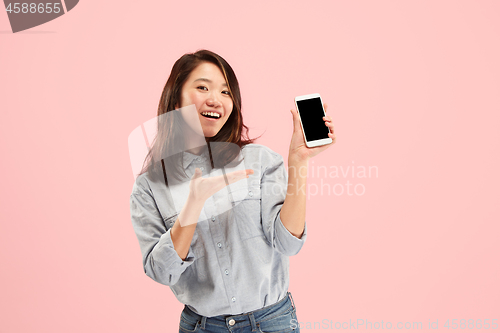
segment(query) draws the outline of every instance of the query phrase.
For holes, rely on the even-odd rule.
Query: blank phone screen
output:
[[[320,98],[315,98],[311,99],[297,101],[298,113],[299,111],[300,115],[302,122],[306,139],[306,141],[312,141],[329,138],[328,137],[329,130],[322,118],[324,115],[323,109]]]

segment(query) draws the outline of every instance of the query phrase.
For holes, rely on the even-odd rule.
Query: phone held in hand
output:
[[[300,119],[305,141],[307,147],[314,147],[332,143],[332,139],[328,135],[330,132],[329,128],[326,126],[323,117],[326,116],[321,98],[318,93],[317,93],[295,97],[295,102]]]

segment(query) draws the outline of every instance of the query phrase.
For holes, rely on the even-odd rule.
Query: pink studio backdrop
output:
[[[294,96],[320,92],[334,121],[338,143],[310,161],[307,210],[308,240],[300,253],[291,259],[290,287],[304,331],[321,330],[315,323],[359,321],[390,324],[421,322],[425,331],[435,321],[444,332],[446,320],[500,321],[499,217],[500,121],[500,2],[494,1],[293,1],[238,2],[232,1],[189,2],[134,2],[86,0],[58,20],[12,35],[5,10],[0,12],[0,125],[1,169],[4,180],[0,190],[0,287],[0,332],[176,332],[182,307],[169,289],[144,275],[140,250],[129,216],[129,197],[133,182],[127,143],[129,132],[155,115],[161,92],[174,61],[183,54],[205,47],[222,55],[233,67],[241,84],[244,116],[252,137],[265,133],[258,141],[280,153],[286,161],[292,128],[291,110]],[[373,330],[368,326],[358,326],[358,330]]]

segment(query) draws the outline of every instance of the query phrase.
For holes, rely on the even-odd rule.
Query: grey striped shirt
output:
[[[145,274],[157,282],[169,286],[179,301],[187,305],[195,312],[203,316],[232,315],[253,311],[275,303],[285,297],[289,286],[289,257],[298,253],[306,240],[307,226],[300,240],[292,235],[284,226],[280,218],[280,211],[285,198],[287,186],[287,173],[281,155],[262,145],[250,144],[243,147],[240,153],[244,161],[244,168],[253,168],[254,174],[229,186],[218,192],[206,202],[196,228],[187,257],[183,261],[173,247],[170,231],[182,207],[182,203],[175,199],[186,195],[186,188],[166,187],[164,182],[152,181],[145,173],[136,178],[130,198],[131,219],[141,249]],[[202,168],[203,177],[212,176],[222,170],[211,169],[208,153],[206,149],[200,156],[183,152],[183,165],[187,175],[191,178],[196,167]]]

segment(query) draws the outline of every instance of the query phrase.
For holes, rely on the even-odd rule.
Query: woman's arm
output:
[[[174,247],[171,237],[171,229],[167,229],[168,224],[161,215],[157,207],[152,191],[144,177],[140,177],[134,185],[130,198],[130,207],[132,224],[140,245],[144,270],[147,276],[159,283],[171,286],[177,283],[182,273],[193,263],[195,258],[189,258],[189,261],[184,262],[178,255]]]
[[[288,163],[288,182],[287,193],[281,211],[281,219],[283,224],[291,234],[300,239],[303,233],[305,224],[306,200],[306,186],[308,167],[308,160],[301,160],[293,156],[289,156]]]
[[[336,142],[336,137],[334,134],[334,127],[329,116],[324,117],[325,124],[330,130],[329,137],[333,140],[331,144],[310,148],[306,146],[302,132],[299,116],[297,110],[291,110],[294,128],[291,141],[288,160],[288,184],[286,197],[281,210],[281,218],[283,224],[291,234],[300,239],[303,233],[305,224],[306,198],[306,188],[308,169],[308,163],[309,159],[323,151],[332,145]],[[324,104],[325,112],[328,104]]]
[[[190,183],[190,191],[187,200],[180,213],[171,230],[171,238],[175,249],[177,253],[182,260],[186,259],[198,220],[204,205],[207,199],[227,185],[223,176],[219,176],[206,178],[202,178],[202,173],[200,169],[196,168]],[[249,174],[253,174],[253,170],[248,169],[232,172],[227,175],[227,180],[229,184],[233,183],[243,178],[247,178]]]
[[[182,260],[185,260],[188,254],[190,246],[197,224],[198,219],[204,206],[204,201],[196,199],[191,195],[189,195],[187,200],[174,224],[171,229],[171,237],[174,248],[177,253]],[[183,225],[181,227],[181,219]]]
[[[201,178],[201,169],[196,169],[190,183],[190,191],[187,199],[173,227],[167,230],[164,222],[157,207],[151,190],[144,179],[135,183],[130,199],[131,216],[133,227],[139,241],[143,258],[144,271],[149,277],[158,282],[170,286],[176,284],[183,272],[193,263],[196,258],[191,257],[187,260],[191,243],[201,211],[206,200],[215,193],[227,185],[223,176]],[[231,172],[226,175],[229,185],[252,174],[253,170],[248,169]]]

